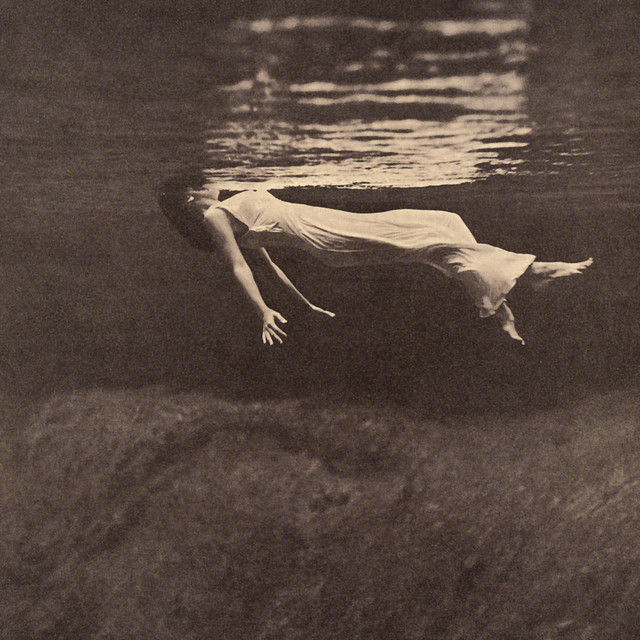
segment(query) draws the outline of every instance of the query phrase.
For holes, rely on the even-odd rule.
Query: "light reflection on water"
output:
[[[312,29],[316,30],[342,28],[359,28],[382,32],[413,30],[416,25],[404,21],[378,20],[363,17],[337,16],[291,16],[275,20],[267,18],[246,21],[241,19],[235,23],[236,28],[246,29],[256,33],[265,33],[277,31],[290,31],[302,29]],[[515,18],[494,17],[487,19],[480,18],[460,20],[421,21],[417,26],[421,31],[438,33],[447,36],[453,36],[474,33],[479,33],[496,36],[518,32],[525,32],[528,26],[526,20]]]
[[[230,31],[238,52],[252,52],[235,64],[245,75],[219,89],[215,98],[222,107],[207,133],[210,177],[232,189],[261,184],[272,188],[300,186],[416,187],[460,183],[516,171],[522,160],[516,152],[527,146],[533,126],[525,110],[525,64],[530,50],[526,42],[527,23],[524,18],[484,17],[456,20],[426,21],[417,24],[356,18],[318,17],[290,17],[277,20],[266,19],[234,23]]]

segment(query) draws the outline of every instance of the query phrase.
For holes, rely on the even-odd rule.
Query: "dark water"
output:
[[[448,410],[545,402],[584,387],[626,384],[633,378],[638,358],[639,125],[638,8],[633,2],[585,3],[578,8],[555,2],[521,3],[481,2],[448,12],[427,6],[418,17],[387,8],[364,20],[353,6],[349,15],[247,10],[225,21],[203,6],[102,3],[86,9],[41,3],[30,11],[7,2],[1,39],[2,251],[0,324],[4,384],[9,393],[30,393],[77,386],[150,384],[211,385],[231,392],[296,393],[335,389]],[[405,206],[458,210],[480,239],[549,259],[597,258],[590,276],[535,301],[516,292],[513,303],[529,345],[526,352],[513,350],[476,319],[460,294],[438,279],[410,270],[330,272],[298,256],[277,256],[303,290],[338,313],[334,324],[314,323],[299,307],[264,283],[268,298],[290,318],[291,336],[284,350],[262,351],[255,320],[213,262],[191,252],[169,229],[154,203],[157,186],[169,173],[196,163],[230,190],[264,180],[290,199],[363,211]]]

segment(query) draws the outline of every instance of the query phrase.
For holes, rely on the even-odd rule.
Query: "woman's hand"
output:
[[[269,343],[270,346],[274,344],[273,340],[276,339],[281,345],[283,341],[281,337],[287,335],[276,322],[285,323],[288,321],[280,314],[268,308],[263,314],[263,325],[262,336],[263,344]]]
[[[335,317],[335,313],[332,312],[321,308],[315,305],[311,304],[310,303],[309,307],[312,311],[318,313],[331,317]]]

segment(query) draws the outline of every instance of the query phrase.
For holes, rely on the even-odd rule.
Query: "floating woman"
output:
[[[264,189],[243,191],[220,202],[216,188],[202,188],[202,184],[187,184],[184,179],[173,179],[164,184],[160,197],[161,208],[169,219],[194,247],[219,253],[228,265],[231,273],[261,319],[263,344],[283,343],[285,318],[266,304],[243,254],[243,248],[255,250],[285,286],[312,311],[332,317],[332,313],[312,304],[293,284],[286,275],[272,260],[267,251],[270,247],[302,249],[332,267],[396,263],[420,263],[435,268],[461,284],[482,317],[495,316],[503,330],[513,339],[525,344],[515,327],[513,314],[506,302],[506,297],[518,280],[536,290],[556,279],[581,274],[593,263],[591,258],[577,263],[537,261],[535,255],[515,253],[490,245],[478,243],[459,215],[447,211],[404,209],[365,214],[281,201]]]

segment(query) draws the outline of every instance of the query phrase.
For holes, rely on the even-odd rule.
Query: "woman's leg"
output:
[[[584,261],[576,263],[558,262],[541,262],[537,261],[533,262],[525,273],[521,277],[521,281],[536,289],[541,289],[559,278],[582,274],[594,261],[590,258]]]
[[[593,263],[593,259],[590,258],[584,261],[576,263],[558,262],[544,262],[534,261],[520,279],[525,283],[537,290],[542,288],[559,278],[582,274]],[[511,310],[504,301],[496,311],[495,316],[498,320],[502,329],[512,338],[524,345],[524,341],[516,329],[514,316]]]
[[[518,332],[515,326],[515,319],[511,310],[504,301],[496,311],[495,316],[498,320],[502,329],[513,339],[519,342],[524,346],[525,342]]]

